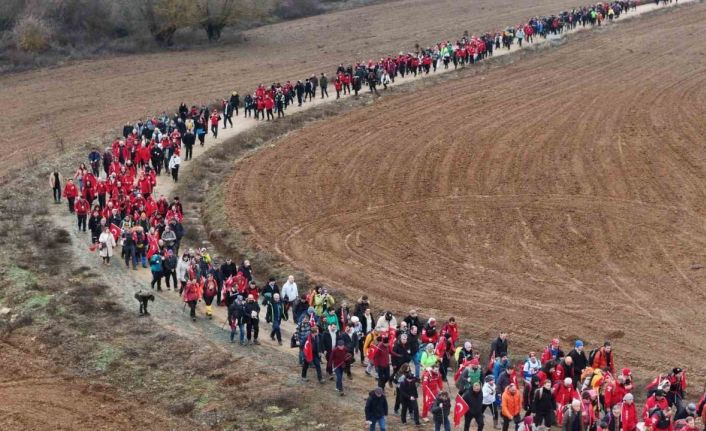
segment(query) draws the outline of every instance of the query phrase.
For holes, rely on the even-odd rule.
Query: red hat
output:
[[[627,376],[631,375],[631,370],[628,368],[623,368],[621,372],[621,373],[623,376]]]

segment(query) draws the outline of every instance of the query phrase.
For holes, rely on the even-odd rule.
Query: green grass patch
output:
[[[119,358],[120,354],[119,350],[110,345],[106,345],[99,350],[95,356],[93,360],[93,367],[97,370],[103,372],[107,371],[114,362]]]
[[[39,294],[32,296],[22,305],[25,310],[34,310],[44,308],[48,304],[51,299],[51,295],[45,294]]]

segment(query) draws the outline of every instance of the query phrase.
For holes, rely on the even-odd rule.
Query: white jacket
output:
[[[188,268],[188,263],[183,261],[185,260],[180,258],[177,265],[176,270],[177,279],[180,281],[185,282],[187,281],[186,277]]]
[[[181,160],[179,156],[175,154],[173,154],[169,162],[169,168],[172,169],[179,166],[181,162]]]
[[[496,387],[494,383],[485,382],[482,387],[483,399],[483,405],[488,405],[494,403],[496,398]]]
[[[291,283],[288,281],[284,283],[281,289],[282,298],[286,297],[287,301],[291,302],[298,298],[298,290],[296,282]]]

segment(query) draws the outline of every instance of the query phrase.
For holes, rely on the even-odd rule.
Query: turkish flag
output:
[[[422,385],[423,400],[423,404],[422,417],[423,418],[427,417],[428,413],[430,410],[436,397],[435,397],[434,393],[428,384],[424,383]]]
[[[148,240],[148,244],[147,259],[151,259],[152,256],[159,251],[159,247],[157,239],[153,236],[151,235],[147,235]]]
[[[114,238],[115,241],[117,242],[122,232],[121,228],[116,225],[113,223],[110,224],[109,229]]]
[[[487,373],[492,373],[493,371],[495,359],[495,352],[492,352],[492,354],[490,356],[487,368]]]
[[[309,334],[305,342],[303,349],[304,357],[307,362],[312,362],[314,358],[314,355],[312,342],[312,338],[311,334]]]
[[[465,401],[460,394],[456,396],[454,410],[454,426],[457,427],[460,425],[461,419],[469,409],[469,407]]]

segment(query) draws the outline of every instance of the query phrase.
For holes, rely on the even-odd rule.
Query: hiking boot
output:
[[[283,344],[281,340],[278,340],[278,345],[281,346],[283,345],[281,344]]]
[[[196,317],[193,317],[191,318],[193,323],[194,322],[196,321]]]

